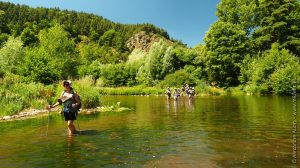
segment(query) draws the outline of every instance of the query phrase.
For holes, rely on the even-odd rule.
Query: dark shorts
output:
[[[76,120],[76,119],[78,112],[76,109],[71,110],[73,111],[66,111],[68,112],[65,111],[63,112],[65,120],[65,121],[72,120]]]

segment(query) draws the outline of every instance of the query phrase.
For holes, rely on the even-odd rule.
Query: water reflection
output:
[[[179,105],[179,100],[177,99],[175,100],[174,101],[174,115],[177,116]]]
[[[86,129],[81,131],[79,136],[66,136],[60,132],[65,129],[64,121],[58,118],[56,122],[50,122],[49,129],[50,133],[46,142],[40,140],[45,137],[35,135],[41,128],[32,122],[15,123],[4,128],[0,138],[0,159],[1,165],[13,165],[13,167],[22,167],[22,165],[33,167],[163,167],[293,167],[291,162],[292,156],[292,99],[285,97],[197,97],[191,99],[180,97],[179,101],[168,100],[163,96],[151,96],[147,97],[131,96],[110,96],[102,98],[106,103],[119,101],[128,107],[136,109],[133,111],[124,113],[120,112],[101,113],[95,117],[80,117],[80,126]],[[43,128],[46,128],[46,119],[36,123],[44,123]]]
[[[74,135],[67,135],[66,138],[65,154],[64,159],[64,165],[67,167],[75,167],[76,163],[75,165],[77,159],[75,155],[74,154]]]
[[[186,107],[186,111],[189,112],[194,112],[195,108],[195,99],[193,98],[188,98],[190,99],[186,100],[187,104]]]

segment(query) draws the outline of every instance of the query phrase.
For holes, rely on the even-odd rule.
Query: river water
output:
[[[53,112],[50,116],[36,118],[23,121],[5,122],[0,122],[0,167],[52,167],[160,167],[164,168],[221,167],[296,167],[300,162],[299,158],[296,165],[293,157],[295,136],[293,132],[294,114],[292,97],[266,96],[239,96],[197,97],[191,100],[182,96],[178,101],[168,100],[163,96],[105,96],[101,98],[103,105],[114,105],[118,102],[124,107],[128,107],[133,110],[118,112],[107,112],[94,115],[80,115],[75,123],[76,127],[82,132],[78,135],[72,136],[67,136],[66,123],[59,114]]]

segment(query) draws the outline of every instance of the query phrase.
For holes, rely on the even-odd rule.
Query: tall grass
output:
[[[96,87],[95,87],[93,79],[90,77],[86,77],[82,79],[74,82],[74,88],[80,97],[81,98],[82,108],[94,108],[100,105],[100,93]]]
[[[148,87],[136,86],[134,87],[119,87],[115,88],[99,87],[98,89],[101,94],[106,95],[160,95],[164,94],[165,90],[160,88],[154,87]]]
[[[54,90],[52,86],[44,86],[43,84],[37,83],[27,83],[20,77],[16,75],[11,74],[7,74],[5,77],[0,79],[0,107],[1,111],[0,112],[0,116],[8,115],[12,115],[17,113],[26,108],[30,108],[41,109],[49,102],[51,98],[54,94]]]

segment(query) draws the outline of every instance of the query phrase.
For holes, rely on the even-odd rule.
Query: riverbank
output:
[[[12,118],[20,116],[27,115],[27,113],[20,113],[26,109],[39,109],[34,111],[38,113],[48,111],[43,111],[44,107],[49,104],[54,104],[64,88],[62,87],[60,83],[54,83],[50,85],[46,85],[39,83],[29,83],[23,80],[20,76],[14,75],[7,75],[6,77],[0,80],[0,117],[12,116]],[[163,88],[159,86],[147,87],[143,86],[121,87],[100,87],[95,84],[92,80],[82,79],[73,81],[73,86],[75,91],[80,95],[82,103],[84,109],[92,109],[100,106],[100,100],[102,95],[165,95],[166,88]],[[241,87],[227,88],[227,89],[209,86],[203,83],[195,86],[195,90],[196,96],[207,96],[211,95],[215,96],[226,95],[241,95],[246,94]],[[172,93],[176,87],[171,87]]]
[[[42,116],[49,115],[49,113],[62,113],[60,108],[57,108],[49,110],[45,109],[28,109],[21,112],[17,114],[13,115],[9,115],[0,117],[0,122],[3,121],[10,121],[27,119]],[[126,107],[120,107],[120,102],[119,102],[115,105],[107,106],[103,106],[95,108],[87,109],[82,109],[79,111],[79,115],[90,115],[99,113],[104,112],[120,112],[134,110]]]

